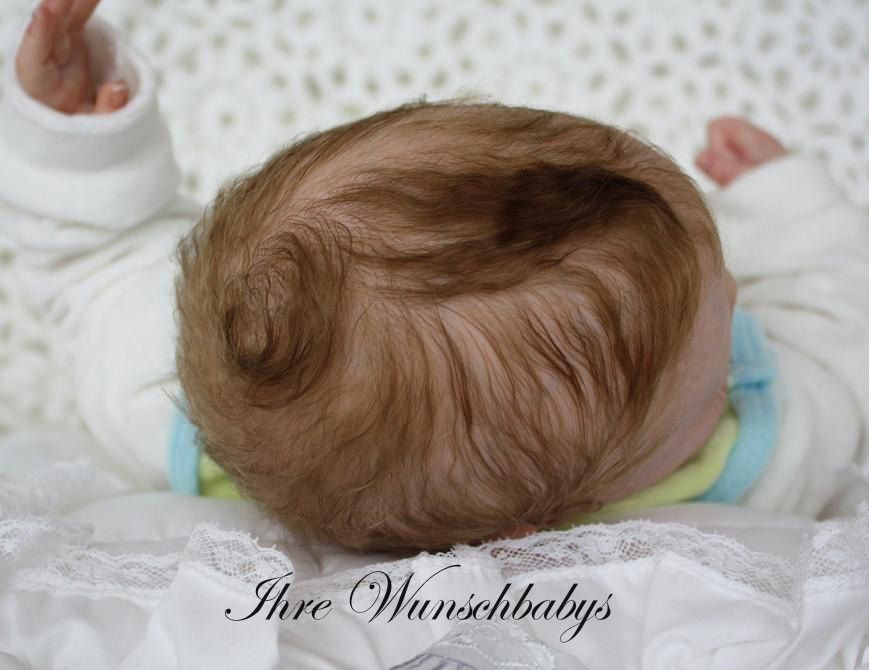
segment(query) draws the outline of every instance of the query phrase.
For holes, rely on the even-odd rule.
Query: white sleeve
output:
[[[779,442],[769,466],[744,502],[749,507],[817,516],[852,467],[869,465],[869,257],[869,216],[846,197],[819,160],[789,154],[750,172],[723,189],[706,196],[720,227],[726,262],[739,283],[739,304],[760,319],[778,359],[780,424]]]
[[[200,210],[194,203],[177,195],[180,173],[174,159],[170,137],[156,103],[156,78],[148,62],[106,22],[94,16],[85,29],[93,68],[100,80],[121,77],[130,85],[130,101],[124,109],[107,115],[64,115],[30,99],[18,84],[13,65],[17,42],[7,58],[5,95],[0,102],[0,233],[13,242],[20,285],[31,303],[61,339],[67,354],[80,417],[103,449],[107,462],[136,485],[148,488],[166,486],[165,455],[173,397],[177,392],[174,370],[173,255],[178,238],[188,230]]]

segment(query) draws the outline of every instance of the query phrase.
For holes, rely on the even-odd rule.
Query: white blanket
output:
[[[573,641],[561,642],[565,622],[522,619],[487,628],[486,622],[369,620],[348,607],[352,587],[384,556],[362,556],[298,542],[246,503],[197,499],[143,490],[132,475],[143,463],[109,458],[106,445],[129,417],[100,413],[98,402],[113,402],[111,379],[91,377],[91,435],[72,431],[68,401],[77,384],[47,369],[33,341],[60,348],[20,312],[0,311],[1,348],[3,424],[17,427],[0,442],[0,667],[143,668],[199,667],[386,668],[431,651],[412,668],[445,657],[479,667],[550,668],[846,668],[869,667],[869,507],[869,489],[857,470],[844,470],[827,514],[842,517],[824,524],[781,514],[710,505],[678,506],[651,511],[639,520],[497,543],[478,551],[461,546],[448,556],[419,556],[383,567],[397,584],[411,572],[423,579],[457,562],[433,583],[431,598],[496,596],[508,581],[518,590],[533,582],[535,599],[560,598],[577,582],[579,599],[609,599],[610,616],[590,619]],[[133,31],[140,47],[159,62],[166,109],[185,173],[184,192],[206,198],[218,181],[259,157],[279,138],[403,100],[424,89],[437,98],[468,85],[503,99],[594,114],[645,130],[687,164],[706,117],[752,105],[756,120],[782,133],[788,143],[829,152],[833,171],[856,199],[866,196],[865,147],[850,140],[863,135],[869,86],[860,85],[867,10],[849,2],[832,3],[819,14],[787,5],[755,17],[744,2],[710,10],[685,3],[663,33],[652,29],[654,11],[626,3],[551,3],[532,13],[523,2],[469,3],[464,7],[379,3],[219,3],[191,0],[152,11],[125,0],[106,0],[105,12]],[[803,378],[801,402],[822,422],[801,427],[795,411],[791,434],[814,433],[797,452],[805,459],[827,426],[840,426],[836,444],[865,446],[865,364],[846,345],[832,361],[833,377],[843,381],[834,404]],[[334,606],[321,621],[231,620],[254,609],[256,584],[294,572],[287,598],[329,598]],[[755,506],[806,510],[788,481],[824,500],[835,488],[826,476],[820,493],[797,460],[785,458]],[[779,299],[784,341],[816,380],[832,376],[829,362],[812,366],[799,329],[787,329],[788,300]],[[667,89],[664,106],[622,84],[657,76]],[[743,300],[769,304],[770,291],[783,290],[769,282],[742,286]],[[26,431],[23,415],[65,419],[58,431]],[[803,238],[787,231],[770,231],[767,246],[799,249]],[[8,45],[21,19],[4,5],[0,19]],[[169,220],[186,221],[195,208],[182,198]],[[16,304],[13,281],[2,275],[3,305]],[[798,203],[801,192],[765,204],[772,211]],[[407,54],[413,54],[410,89],[402,83]],[[738,210],[739,198],[723,198],[719,212]],[[736,262],[748,277],[755,259],[749,254]],[[693,99],[687,133],[682,96]],[[824,238],[823,223],[817,224],[813,239]],[[803,126],[819,130],[803,138]],[[79,465],[62,464],[83,455]]]
[[[93,19],[86,30],[94,66],[131,83],[129,105],[114,114],[65,116],[35,102],[19,87],[12,71],[16,40],[10,49],[6,90],[0,102],[0,233],[14,241],[20,289],[58,332],[73,384],[78,415],[120,472],[142,490],[168,488],[167,451],[175,406],[182,398],[174,367],[175,334],[173,285],[178,269],[172,251],[201,214],[201,207],[178,192],[180,172],[174,160],[171,139],[157,104],[157,77],[147,58],[103,20]],[[765,471],[740,504],[762,510],[817,516],[842,489],[842,476],[869,468],[869,257],[869,216],[849,199],[821,163],[796,151],[754,169],[707,197],[724,242],[725,260],[740,286],[739,304],[760,319],[781,370],[776,385],[780,424],[777,446]]]
[[[460,546],[448,554],[401,559],[356,555],[329,546],[305,546],[266,519],[249,504],[160,493],[131,493],[116,478],[84,460],[77,464],[57,464],[57,455],[88,439],[68,433],[22,432],[0,441],[0,467],[15,477],[0,484],[0,668],[389,668],[431,650],[439,657],[475,659],[471,665],[408,665],[407,667],[541,668],[866,668],[869,663],[869,504],[854,519],[820,523],[722,505],[681,505],[652,511],[647,518],[501,541],[478,550]],[[514,584],[513,603],[529,583],[535,604],[550,598],[560,602],[575,583],[574,600],[608,599],[609,615],[601,611],[565,643],[578,620],[413,620],[390,605],[379,618],[352,610],[352,588],[371,570],[386,571],[395,589],[412,572],[412,590],[428,577],[433,578],[418,597],[456,600],[495,598],[508,582]],[[258,601],[253,590],[262,581],[293,573],[285,599],[329,599],[333,604],[321,620],[265,618],[274,601],[248,620]],[[366,606],[364,585],[353,602],[356,611]]]

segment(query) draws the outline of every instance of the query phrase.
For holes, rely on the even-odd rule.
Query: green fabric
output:
[[[199,491],[201,496],[227,499],[243,499],[240,493],[223,470],[209,457],[204,452],[200,454],[198,473],[199,485]]]
[[[716,429],[701,449],[677,470],[657,483],[624,499],[607,504],[598,511],[581,515],[557,528],[564,530],[580,524],[599,522],[616,513],[622,513],[688,501],[702,494],[711,488],[725,468],[728,458],[737,438],[739,425],[738,419],[732,408],[728,406]]]
[[[728,406],[715,431],[702,448],[675,472],[657,483],[624,499],[606,505],[596,512],[582,515],[558,528],[566,529],[582,523],[590,523],[602,520],[614,513],[621,513],[687,501],[700,495],[709,490],[724,470],[729,455],[736,441],[739,423],[734,411]],[[199,462],[199,490],[201,496],[228,499],[244,499],[222,468],[202,452]]]

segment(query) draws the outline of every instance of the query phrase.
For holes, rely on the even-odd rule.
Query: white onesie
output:
[[[155,77],[147,61],[105,22],[95,17],[86,32],[103,73],[122,76],[132,87],[129,106],[112,115],[66,116],[30,100],[17,84],[12,66],[17,45],[9,52],[6,93],[0,104],[0,232],[15,242],[21,285],[34,305],[60,330],[65,341],[80,416],[117,472],[142,489],[167,487],[167,449],[174,409],[172,399],[181,395],[174,372],[174,247],[201,213],[201,206],[178,194],[179,172],[172,155],[171,141],[156,102]],[[769,466],[742,503],[753,508],[817,516],[837,490],[837,473],[869,464],[869,215],[850,202],[818,161],[793,154],[759,167],[707,198],[720,226],[727,264],[739,283],[739,305],[760,319],[779,361],[779,440]]]

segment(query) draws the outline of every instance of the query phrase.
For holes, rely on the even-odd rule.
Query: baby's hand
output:
[[[743,119],[736,117],[719,117],[707,125],[708,147],[695,158],[696,166],[721,186],[725,186],[738,177],[759,165],[789,153],[777,139]]]
[[[90,71],[88,50],[84,37],[84,27],[100,0],[41,0],[22,40],[16,59],[16,73],[21,86],[31,97],[56,110],[67,114],[90,113],[108,113],[121,109],[128,101],[128,88],[122,81],[104,83],[97,88]]]

